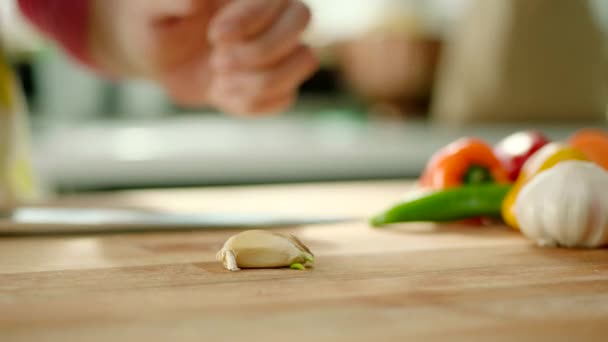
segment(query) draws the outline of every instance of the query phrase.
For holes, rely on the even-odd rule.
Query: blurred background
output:
[[[21,19],[12,0],[1,0],[0,5],[0,34],[22,81],[30,109],[34,162],[45,182],[60,192],[147,187],[163,187],[399,178],[417,177],[431,152],[462,135],[474,135],[494,142],[516,130],[533,128],[542,130],[555,139],[564,138],[580,127],[606,126],[606,46],[608,31],[608,1],[436,0],[306,0],[313,9],[314,21],[306,37],[322,59],[322,69],[302,87],[297,106],[282,116],[253,120],[233,119],[206,107],[188,111],[175,106],[155,85],[143,82],[111,83],[98,78],[75,64],[53,46],[39,38]],[[575,4],[581,8],[569,8],[565,3]]]

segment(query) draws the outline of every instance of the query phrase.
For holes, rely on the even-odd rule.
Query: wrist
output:
[[[149,78],[154,71],[150,49],[150,37],[146,36],[146,28],[142,20],[143,13],[141,13],[140,2],[119,0],[90,0],[90,31],[88,36],[90,56],[106,73],[116,76],[134,78]]]

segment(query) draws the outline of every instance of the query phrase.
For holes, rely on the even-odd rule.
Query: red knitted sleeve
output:
[[[72,56],[84,64],[92,67],[92,61],[88,49],[88,39],[90,11],[90,0],[18,0],[19,7],[26,18],[46,36],[62,45],[65,50]]]

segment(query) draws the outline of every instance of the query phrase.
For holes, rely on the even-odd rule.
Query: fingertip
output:
[[[320,68],[320,64],[321,64],[319,57],[312,51],[312,49],[306,46],[303,45],[299,48],[301,49],[302,57],[305,61],[305,63],[308,67],[311,73],[314,72]]]
[[[310,8],[304,3],[301,1],[295,1],[293,5],[298,15],[295,16],[300,18],[306,27],[311,21],[312,19],[312,12]]]

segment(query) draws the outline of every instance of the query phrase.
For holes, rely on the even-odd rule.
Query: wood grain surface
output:
[[[0,237],[0,341],[309,341],[462,341],[481,340],[504,341],[605,341],[608,334],[608,250],[537,249],[517,233],[502,227],[435,226],[427,224],[402,225],[386,229],[373,229],[362,223],[291,228],[316,254],[316,266],[306,271],[281,270],[252,270],[229,273],[213,257],[232,232],[222,231],[82,236]],[[60,198],[55,202],[60,205],[135,207],[180,211],[270,212],[296,214],[330,214],[366,216],[399,198],[409,187],[405,182],[335,184],[126,192]]]

